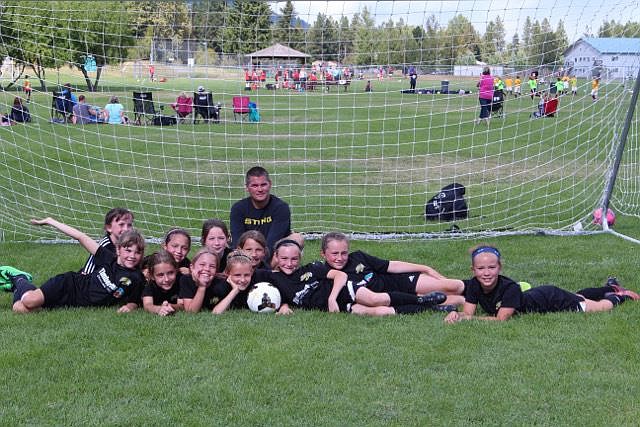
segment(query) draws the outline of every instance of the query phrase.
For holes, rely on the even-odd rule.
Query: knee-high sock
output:
[[[37,289],[25,276],[20,275],[11,278],[12,282],[14,286],[13,299],[14,303],[21,300],[22,296],[28,291]]]
[[[604,287],[592,288],[587,288],[580,290],[576,293],[581,295],[588,299],[597,301],[604,299],[607,293],[612,293],[616,291],[610,286],[602,286]]]
[[[394,307],[398,306],[407,305],[417,305],[418,302],[417,295],[410,294],[401,292],[389,292],[388,294],[390,298],[390,306]]]
[[[603,298],[610,301],[614,306],[614,307],[619,305],[626,301],[626,300],[630,299],[630,297],[626,295],[617,295],[613,293],[609,293]]]

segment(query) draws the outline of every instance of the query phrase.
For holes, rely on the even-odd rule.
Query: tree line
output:
[[[436,67],[474,64],[478,61],[517,67],[533,64],[560,65],[569,42],[562,20],[553,29],[547,18],[539,21],[526,18],[521,29],[507,41],[504,21],[499,16],[487,23],[484,34],[480,34],[466,16],[459,14],[445,23],[439,22],[435,15],[429,16],[423,25],[410,25],[402,19],[376,23],[374,17],[366,7],[350,17],[343,16],[336,18],[319,13],[313,23],[307,24],[300,19],[290,0],[278,11],[274,11],[266,0],[239,1],[221,0],[194,0],[188,1],[87,2],[83,1],[0,1],[0,54],[11,57],[21,67],[19,76],[25,68],[31,69],[45,91],[46,71],[67,65],[77,67],[83,74],[90,92],[97,87],[104,65],[119,63],[126,59],[148,59],[155,39],[168,39],[177,44],[184,40],[203,40],[214,55],[243,55],[279,43],[311,55],[314,60],[333,61],[355,65],[426,64]],[[597,32],[598,37],[636,36],[640,29],[637,23],[620,24],[613,21],[604,21]],[[90,55],[95,59],[97,71],[92,78],[85,68],[85,58]]]

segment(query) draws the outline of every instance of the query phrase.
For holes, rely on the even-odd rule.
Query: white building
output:
[[[564,66],[570,73],[583,78],[590,78],[595,75],[599,75],[604,78],[610,79],[615,78],[636,78],[640,64],[640,38],[581,38],[566,49],[564,53],[565,61]]]

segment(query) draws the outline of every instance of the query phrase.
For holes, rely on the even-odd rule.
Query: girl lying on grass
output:
[[[35,225],[49,225],[77,240],[94,258],[96,267],[90,275],[74,272],[69,272],[58,275],[50,279],[37,289],[31,282],[32,278],[29,274],[8,266],[0,267],[0,284],[13,293],[13,311],[20,313],[32,312],[44,308],[99,306],[120,305],[118,312],[128,312],[137,308],[144,282],[139,266],[142,259],[145,243],[143,237],[135,230],[124,231],[116,241],[116,254],[101,246],[89,236],[74,228],[50,218],[40,220],[32,219],[31,223]]]
[[[387,292],[396,291],[420,295],[424,295],[435,291],[447,294],[446,306],[442,308],[448,310],[453,309],[452,305],[460,305],[464,303],[464,299],[461,295],[465,286],[458,280],[448,279],[429,266],[401,261],[381,259],[361,251],[349,252],[349,240],[345,234],[338,232],[331,232],[324,235],[321,241],[321,255],[328,267],[345,272],[350,280],[355,283],[364,282],[367,288],[375,292]]]
[[[362,315],[383,316],[404,313],[415,313],[432,309],[436,305],[445,301],[446,295],[440,292],[434,292],[421,296],[400,292],[376,293],[361,285],[348,280],[347,274],[318,262],[300,266],[302,250],[298,242],[290,239],[282,239],[275,244],[274,253],[278,271],[259,270],[254,273],[253,283],[265,281],[271,283],[279,289],[283,303],[277,314],[292,314],[291,306],[307,309],[313,309],[334,312],[344,311]]]
[[[257,230],[248,230],[241,235],[237,243],[237,248],[243,251],[251,257],[254,270],[257,269],[267,269],[269,268],[264,258],[267,256],[267,241],[263,234]]]
[[[144,288],[142,296],[143,307],[145,311],[162,316],[166,316],[171,315],[183,308],[178,299],[179,291],[179,284],[177,280],[178,270],[178,264],[173,256],[165,250],[161,250],[145,258],[145,263],[144,268],[148,273],[148,280]]]
[[[178,268],[178,279],[181,274],[189,274],[190,261],[187,257],[191,247],[191,236],[185,229],[179,228],[172,228],[165,236],[163,240],[162,248],[168,252],[173,257],[177,264]]]
[[[226,263],[227,257],[231,250],[229,244],[231,237],[225,222],[219,219],[215,218],[213,219],[208,219],[203,223],[201,235],[201,242],[202,246],[208,248],[210,252],[216,255],[218,259],[217,268],[217,277],[224,279],[224,271],[226,267]]]
[[[471,249],[472,271],[474,276],[468,280],[461,281],[465,286],[465,300],[463,312],[451,312],[445,317],[445,322],[452,323],[475,318],[486,320],[506,321],[516,314],[537,312],[541,313],[567,311],[584,312],[608,311],[629,299],[636,300],[640,299],[638,294],[620,286],[615,279],[610,278],[605,286],[596,288],[587,288],[574,293],[562,289],[555,286],[547,285],[532,288],[523,292],[519,284],[500,274],[502,266],[501,261],[501,255],[497,248],[489,245],[479,245]],[[483,317],[474,316],[478,303],[488,315]]]
[[[209,310],[218,315],[229,308],[246,308],[246,291],[253,271],[251,257],[239,251],[232,251],[227,258],[224,274],[224,279],[217,275],[219,261],[216,254],[206,247],[200,250],[194,257],[191,264],[191,274],[182,276],[180,280],[180,301],[184,306],[186,312],[198,312],[202,310]]]

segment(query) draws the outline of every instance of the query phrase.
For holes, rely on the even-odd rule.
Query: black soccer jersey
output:
[[[389,260],[381,259],[361,251],[355,251],[350,253],[347,263],[341,271],[345,272],[348,276],[348,279],[358,283],[366,277],[370,278],[372,273],[375,275],[378,274],[386,274],[389,266]],[[326,263],[324,264],[330,268]]]
[[[75,272],[70,272],[59,275],[51,279],[42,285],[41,289],[45,297],[45,307],[51,307],[70,306],[74,307],[101,306],[124,304],[132,302],[138,304],[140,300],[144,281],[142,273],[138,270],[132,270],[118,264],[116,255],[103,247],[99,247],[94,258],[96,266],[94,272],[89,275]]]
[[[281,296],[282,302],[299,308],[314,309],[328,311],[328,298],[331,292],[333,284],[333,280],[326,277],[330,269],[326,267],[323,263],[315,262],[300,267],[289,276],[284,273],[279,271],[275,272],[266,270],[256,270],[253,277],[252,283],[256,283],[264,281],[271,283],[279,289]],[[348,298],[348,291],[344,287],[338,298],[338,303],[342,308],[347,303],[352,301]]]
[[[210,286],[206,288],[205,295],[203,300],[202,309],[212,310],[215,305],[222,299],[230,293],[231,289],[231,285],[224,280],[216,278]],[[197,286],[193,279],[190,275],[183,275],[180,279],[179,299],[192,299],[196,296]],[[246,307],[246,292],[240,292],[232,302],[231,307],[236,308]]]
[[[171,304],[177,304],[178,300],[180,286],[177,280],[174,284],[169,290],[165,290],[161,288],[154,282],[150,282],[145,285],[142,296],[145,297],[153,297],[153,305],[161,305],[165,301]]]
[[[98,243],[99,246],[107,249],[114,254],[116,253],[116,246],[111,240],[107,233]],[[95,257],[92,253],[86,261],[84,267],[79,271],[83,274],[90,274],[94,271],[95,267]]]
[[[522,302],[522,292],[519,284],[501,274],[498,278],[498,282],[494,289],[489,293],[485,293],[480,283],[475,277],[464,281],[465,285],[465,301],[474,304],[479,304],[486,313],[492,316],[496,316],[500,307],[513,308],[517,311],[521,310]]]

